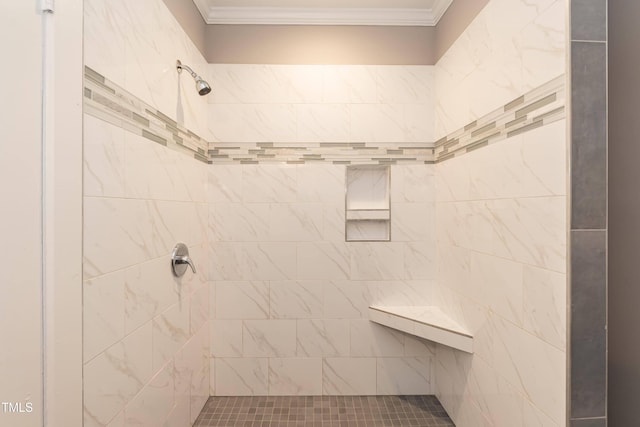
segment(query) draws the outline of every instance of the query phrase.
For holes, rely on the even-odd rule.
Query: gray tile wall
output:
[[[570,427],[605,427],[607,421],[607,141],[607,0],[570,0],[571,61],[570,65],[571,81],[571,155],[570,262],[570,292],[569,409]]]

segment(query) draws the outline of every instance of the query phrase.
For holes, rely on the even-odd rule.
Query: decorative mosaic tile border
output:
[[[89,114],[167,147],[183,151],[191,155],[196,159],[205,163],[209,161],[207,154],[209,143],[205,140],[179,124],[174,120],[152,107],[85,65],[84,80],[84,111]]]
[[[410,163],[433,164],[433,144],[371,144],[362,142],[346,143],[300,143],[296,144],[274,143],[240,144],[226,144],[214,143],[209,153],[213,163],[233,163],[252,164],[270,162],[285,162],[291,164],[302,164],[316,162],[340,164],[387,164]]]
[[[434,143],[369,143],[363,142],[313,143],[283,143],[273,142],[251,143],[216,143],[208,142],[90,68],[85,66],[84,90],[85,102],[85,112],[165,146],[186,152],[197,160],[211,164],[252,164],[282,162],[293,164],[318,163],[349,164],[431,164],[448,160],[494,143],[565,118],[565,97],[564,76],[559,77],[539,87]]]
[[[529,131],[565,118],[565,76],[562,75],[535,89],[519,97],[500,108],[467,125],[463,128],[435,142],[435,162],[438,163],[467,153],[494,143]]]

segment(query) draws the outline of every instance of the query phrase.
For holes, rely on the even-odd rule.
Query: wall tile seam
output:
[[[602,44],[606,44],[607,42],[607,40],[592,40],[576,39],[572,39],[571,42],[582,43],[589,43]]]
[[[520,264],[524,266],[559,274],[568,274],[568,271],[562,271],[550,269],[550,268],[534,264],[532,264],[510,258],[505,257],[486,252],[483,252],[479,250],[458,245],[444,242],[437,242],[441,244],[445,243],[450,246],[463,250],[479,254],[486,256],[490,256],[498,259],[515,263]],[[568,246],[569,240],[566,241]]]

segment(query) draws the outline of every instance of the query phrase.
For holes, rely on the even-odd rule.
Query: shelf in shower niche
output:
[[[346,210],[346,220],[390,220],[390,209],[360,209],[358,210]]]
[[[369,317],[371,321],[391,328],[469,353],[473,353],[473,336],[456,322],[450,318],[437,307],[433,306],[382,306],[377,305],[369,307]]]

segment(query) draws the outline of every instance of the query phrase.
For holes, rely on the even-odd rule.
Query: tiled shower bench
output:
[[[456,322],[450,318],[435,306],[388,306],[374,305],[369,307],[369,317],[371,321],[385,326],[444,345],[469,353],[473,353],[473,336]]]

